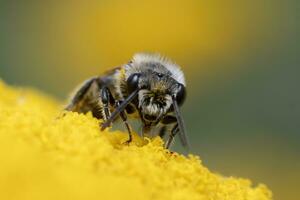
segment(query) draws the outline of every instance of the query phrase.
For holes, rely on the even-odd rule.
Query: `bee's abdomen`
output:
[[[102,85],[100,81],[99,82],[99,77],[95,77],[85,82],[76,92],[73,98],[70,103],[66,108],[66,110],[81,113],[86,113],[90,112],[94,115],[93,116],[99,119],[103,119],[103,105],[100,97],[100,93]]]

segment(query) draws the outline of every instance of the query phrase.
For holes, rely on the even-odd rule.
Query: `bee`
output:
[[[95,117],[104,121],[101,125],[101,130],[105,129],[118,119],[123,121],[129,135],[128,143],[132,142],[132,129],[128,122],[128,118],[139,118],[142,124],[142,131],[143,135],[148,133],[154,128],[159,128],[158,135],[163,138],[168,132],[168,137],[165,143],[165,148],[169,149],[176,135],[179,134],[180,141],[184,147],[188,148],[189,144],[184,124],[179,107],[183,104],[186,96],[186,84],[184,75],[179,66],[170,60],[157,54],[152,54],[140,53],[134,55],[131,61],[108,72],[103,76],[98,76],[91,78],[83,83],[75,93],[69,104],[65,110],[83,113],[91,112]]]

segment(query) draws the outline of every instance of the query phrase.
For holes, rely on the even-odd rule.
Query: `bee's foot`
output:
[[[103,131],[107,128],[111,126],[104,123],[106,122],[103,122],[99,124],[101,132],[102,131]]]
[[[122,144],[126,145],[129,145],[132,141],[132,139],[129,139]]]

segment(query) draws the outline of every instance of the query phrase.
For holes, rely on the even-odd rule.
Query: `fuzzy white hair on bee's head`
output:
[[[125,68],[127,69],[129,73],[134,71],[136,72],[140,72],[142,71],[141,66],[142,66],[148,63],[158,63],[162,65],[170,74],[171,77],[179,83],[183,84],[185,86],[186,84],[184,75],[180,67],[169,59],[160,55],[160,54],[139,53],[138,53],[133,56],[133,57],[131,65],[129,65]]]

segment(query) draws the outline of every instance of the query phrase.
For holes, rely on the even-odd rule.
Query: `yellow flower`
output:
[[[272,195],[265,185],[252,186],[249,180],[218,175],[211,172],[201,164],[199,157],[192,155],[186,157],[176,153],[172,154],[163,148],[162,140],[158,138],[146,141],[135,135],[133,143],[128,146],[122,143],[128,138],[126,133],[116,131],[112,132],[107,131],[99,132],[99,121],[88,114],[67,113],[64,117],[57,118],[61,109],[58,102],[35,91],[24,89],[10,88],[0,81],[0,199],[6,200],[11,199],[65,199],[161,199],[240,200],[267,200],[272,199]]]

